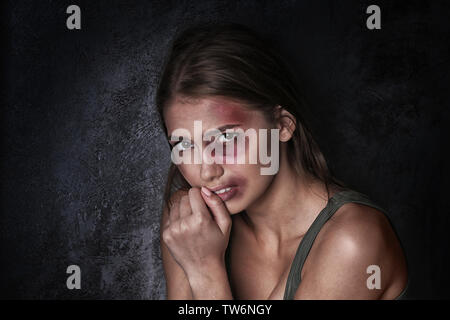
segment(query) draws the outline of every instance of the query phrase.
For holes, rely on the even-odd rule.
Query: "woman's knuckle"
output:
[[[204,226],[205,220],[202,215],[196,214],[195,217],[195,221],[196,225],[202,226],[203,224]]]
[[[170,233],[172,237],[177,236],[179,232],[177,231],[179,231],[177,223],[173,223],[169,228],[170,229]]]
[[[169,229],[165,229],[167,230],[164,230],[162,235],[163,239],[164,242],[167,243],[171,241],[172,240],[172,236]]]
[[[180,231],[183,233],[187,233],[189,231],[190,227],[187,221],[185,220],[187,219],[182,219],[180,223]]]

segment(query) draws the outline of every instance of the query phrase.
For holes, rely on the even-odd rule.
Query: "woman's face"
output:
[[[236,146],[239,132],[226,134],[224,128],[247,130],[253,128],[258,134],[260,129],[267,129],[268,135],[275,126],[266,119],[261,111],[253,110],[238,102],[222,97],[209,97],[196,100],[183,101],[178,99],[164,109],[165,124],[168,131],[169,140],[174,149],[171,151],[180,154],[188,152],[197,153],[201,159],[201,163],[194,163],[193,158],[191,164],[183,163],[177,165],[181,173],[189,184],[193,187],[200,187],[205,186],[216,193],[222,198],[231,214],[238,213],[251,205],[261,197],[268,188],[275,175],[261,175],[261,168],[269,165],[260,165],[260,157],[258,156],[256,163],[250,163],[249,154],[258,155],[259,138],[257,134],[257,143],[249,143],[249,136],[245,137],[243,147],[244,152],[239,152]],[[196,121],[196,135],[199,131],[199,123],[201,123],[202,137],[209,132],[214,133],[209,141],[202,139],[198,145],[199,140],[194,138],[194,121]],[[173,134],[175,129],[185,129],[186,141],[170,141],[173,136],[182,136],[178,134]],[[211,152],[212,146],[221,146],[222,155],[218,152]],[[234,147],[226,151],[226,146],[235,137]],[[267,135],[267,147],[270,148],[271,136]],[[212,129],[219,129],[220,131],[212,131]],[[244,156],[245,163],[241,164]],[[222,163],[217,159],[222,158]]]

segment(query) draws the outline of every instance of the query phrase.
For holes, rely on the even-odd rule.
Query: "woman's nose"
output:
[[[210,181],[223,175],[223,169],[222,165],[215,162],[215,160],[214,155],[208,154],[208,152],[203,152],[202,162],[201,167],[201,178],[206,181]]]

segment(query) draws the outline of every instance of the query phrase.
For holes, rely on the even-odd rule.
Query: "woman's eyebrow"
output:
[[[216,129],[220,130],[218,131],[223,131],[227,129],[233,128],[242,125],[238,123],[236,124],[230,124],[224,125]]]

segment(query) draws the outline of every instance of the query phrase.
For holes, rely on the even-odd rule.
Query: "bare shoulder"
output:
[[[352,250],[346,250],[346,252],[360,254],[360,251],[369,252],[374,252],[381,249],[393,249],[392,244],[398,241],[390,224],[388,219],[384,213],[372,207],[355,203],[348,203],[339,208],[338,210],[323,227],[323,237],[322,245],[324,248],[335,245],[351,245]],[[384,250],[382,252],[389,252]]]
[[[371,207],[355,203],[347,203],[340,208],[322,228],[313,245],[304,266],[302,274],[302,282],[297,293],[301,296],[307,297],[309,292],[314,296],[319,296],[332,299],[393,299],[397,297],[406,285],[407,275],[406,260],[399,241],[388,219],[383,212]],[[380,279],[379,288],[372,289],[368,288],[368,279],[375,268],[379,268]],[[316,290],[308,290],[315,286]]]

